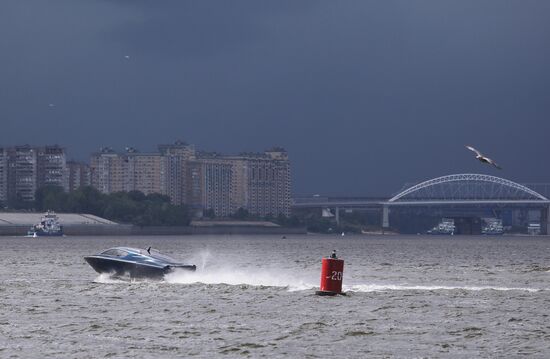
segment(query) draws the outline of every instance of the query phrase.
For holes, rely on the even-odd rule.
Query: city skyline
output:
[[[123,145],[115,146],[100,146],[82,158],[76,158],[71,155],[71,149],[57,143],[53,144],[40,144],[22,143],[11,145],[4,145],[0,144],[0,148],[19,147],[45,148],[47,147],[63,149],[67,164],[77,167],[82,165],[89,166],[90,160],[94,153],[99,153],[103,151],[110,152],[121,155],[129,153],[133,153],[142,155],[153,154],[158,154],[164,151],[162,147],[180,144],[196,148],[196,144],[191,144],[185,141],[179,139],[170,144],[158,144],[145,151],[137,147]],[[405,180],[396,188],[387,193],[369,191],[365,192],[344,191],[330,187],[327,191],[308,191],[300,192],[294,190],[294,184],[290,194],[301,197],[311,195],[354,197],[376,197],[385,198],[397,193],[401,190],[405,188],[429,179],[431,179],[427,177]],[[279,146],[264,146],[264,151],[238,151],[230,153],[224,153],[214,150],[204,150],[198,149],[197,153],[206,156],[218,155],[224,157],[238,156],[250,154],[257,154],[274,149],[280,149],[286,152],[286,149]],[[547,196],[550,196],[550,177],[538,180],[530,181],[518,179],[517,182],[539,191]],[[487,174],[508,179],[510,179],[505,172],[500,172],[484,168],[486,166],[480,165],[477,170],[473,169],[469,171],[463,171],[463,173],[474,173]],[[69,176],[78,176],[69,178],[67,186],[74,181],[81,181],[80,175],[71,172]],[[433,176],[438,177],[453,174],[458,174],[458,172],[452,173],[451,172]],[[294,163],[290,162],[291,168],[294,168]],[[293,182],[296,179],[293,173]],[[0,170],[0,177],[3,175]]]
[[[0,92],[1,144],[8,145],[30,142],[57,143],[70,149],[70,156],[81,160],[99,147],[120,143],[149,151],[158,143],[182,138],[205,149],[229,153],[264,150],[265,144],[279,144],[293,154],[294,193],[322,193],[372,195],[396,192],[403,184],[454,173],[484,173],[501,175],[517,182],[546,182],[550,177],[550,169],[542,162],[525,159],[540,158],[550,152],[550,89],[550,48],[548,44],[550,4],[538,1],[506,2],[497,1],[425,2],[389,1],[352,1],[341,4],[327,1],[279,2],[267,8],[249,0],[230,4],[207,1],[195,4],[170,0],[154,6],[144,1],[19,1],[4,1],[0,15]],[[504,169],[501,174],[474,162],[464,150],[466,143],[496,157]]]
[[[290,216],[291,194],[291,173],[288,153],[283,148],[274,147],[261,153],[243,153],[236,155],[199,151],[192,145],[177,140],[174,144],[160,144],[156,152],[143,153],[132,147],[126,147],[124,152],[117,152],[109,147],[103,147],[97,152],[91,153],[89,162],[67,161],[66,149],[56,145],[37,147],[28,145],[0,148],[0,203],[11,208],[27,207],[32,204],[39,189],[50,185],[62,187],[64,192],[71,192],[89,184],[103,194],[138,191],[146,195],[155,194],[165,195],[174,205],[185,205],[199,217],[208,210],[217,217],[228,217],[243,209],[256,216]]]

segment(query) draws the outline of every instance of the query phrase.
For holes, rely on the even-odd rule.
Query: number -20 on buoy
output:
[[[317,295],[326,296],[331,296],[339,294],[346,295],[342,291],[343,274],[344,264],[344,260],[337,257],[334,249],[330,257],[322,258],[322,268],[321,275],[320,290],[315,292]]]

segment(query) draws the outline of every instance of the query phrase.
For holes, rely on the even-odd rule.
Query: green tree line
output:
[[[132,224],[140,226],[184,226],[189,225],[191,218],[188,208],[182,205],[171,204],[168,196],[154,193],[146,195],[140,191],[120,192],[105,194],[90,186],[82,187],[70,193],[64,192],[63,187],[51,186],[46,186],[36,190],[34,209],[38,211],[52,210],[62,212],[88,213],[118,222]]]

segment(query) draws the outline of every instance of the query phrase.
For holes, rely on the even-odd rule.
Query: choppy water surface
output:
[[[53,358],[131,357],[135,358],[208,357],[365,357],[550,357],[550,238],[508,237],[370,237],[290,236],[287,240],[276,236],[187,236],[183,237],[73,237],[36,239],[1,237],[0,276],[0,358],[48,357]],[[118,280],[96,274],[82,256],[120,245],[144,248],[151,245],[177,258],[197,264],[197,273],[174,273],[161,282]],[[318,297],[314,293],[319,284],[321,257],[330,253],[334,247],[345,260],[344,286],[349,296]]]

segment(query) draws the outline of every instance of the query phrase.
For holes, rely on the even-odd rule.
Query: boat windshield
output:
[[[149,253],[148,255],[153,258],[161,260],[172,263],[176,263],[176,260],[166,255],[160,254],[161,253],[151,251],[150,255]]]
[[[104,255],[120,257],[124,257],[128,255],[129,253],[123,250],[117,249],[111,249],[107,250],[100,254]]]

